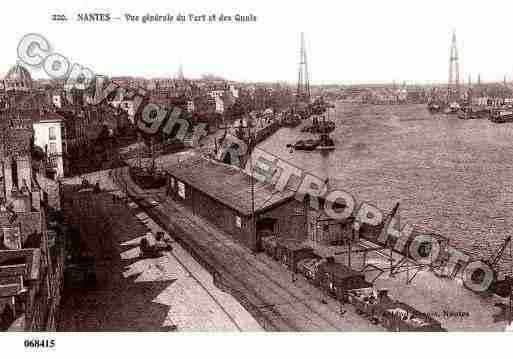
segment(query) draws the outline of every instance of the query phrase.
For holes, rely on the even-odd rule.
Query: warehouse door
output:
[[[278,232],[277,223],[277,218],[266,217],[265,218],[261,218],[256,221],[257,242],[256,246],[258,251],[262,251],[262,238],[267,237],[273,237],[277,236],[277,230]]]

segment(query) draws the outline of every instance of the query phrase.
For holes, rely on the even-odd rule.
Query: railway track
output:
[[[234,263],[240,261],[244,264],[244,268],[238,268],[243,272],[248,273],[248,268],[254,280],[253,284],[261,286],[265,282],[269,283],[266,289],[267,293],[271,291],[276,294],[278,298],[271,303],[268,307],[277,307],[290,306],[296,314],[302,313],[305,320],[311,323],[320,323],[315,330],[340,330],[341,328],[333,321],[328,318],[315,308],[308,302],[317,302],[318,298],[301,298],[286,286],[283,286],[279,281],[275,279],[264,270],[255,267],[245,258],[248,254],[239,252],[225,244],[212,230],[211,235],[218,240],[217,243],[227,249],[235,258]],[[201,229],[194,221],[189,220],[189,225]],[[263,262],[261,264],[272,271],[273,269]],[[168,199],[163,198],[159,196],[162,203]],[[337,315],[335,312],[333,315]]]
[[[229,286],[241,289],[246,297],[241,302],[253,308],[246,308],[252,312],[259,311],[256,316],[264,316],[273,326],[266,329],[291,331],[304,330],[343,330],[342,326],[337,321],[338,311],[320,303],[317,296],[305,297],[300,294],[301,288],[291,289],[289,285],[284,285],[278,280],[272,277],[271,273],[277,269],[262,261],[258,262],[260,268],[255,267],[255,263],[246,258],[252,254],[245,253],[242,249],[229,246],[213,229],[207,232],[211,238],[210,245],[218,248],[224,257],[222,262],[210,253],[209,259],[214,262],[217,270],[221,271]],[[143,197],[150,201],[155,199],[167,208],[166,213],[157,207],[150,210],[153,217],[157,217],[163,223],[170,223],[169,219],[175,210],[174,222],[179,218],[182,222],[200,236],[205,237],[205,228],[194,221],[185,217],[170,205],[165,203],[170,200],[160,193],[145,193],[124,177],[127,174],[123,171],[116,176],[121,185],[129,190],[130,194],[140,198]],[[234,273],[245,273],[244,278]],[[245,303],[248,298],[252,303]],[[235,288],[229,288],[231,292]],[[225,257],[229,256],[228,262]]]
[[[288,331],[296,331],[300,329],[294,323],[281,317],[272,304],[264,300],[259,293],[235,276],[228,272],[226,267],[217,264],[217,260],[207,253],[198,254],[198,250],[190,254],[197,259],[201,259],[200,263],[204,265],[207,261],[206,267],[213,267],[210,263],[214,262],[217,271],[222,278],[222,284],[226,284],[226,289],[234,295],[244,307],[254,315],[256,320],[267,330]],[[124,178],[124,174],[116,172],[115,177],[119,184],[128,190],[129,196],[144,197],[143,192],[132,183]],[[169,218],[161,211],[151,211],[152,216],[155,221],[160,224],[164,224],[169,223]],[[184,233],[181,233],[174,228],[169,226],[163,226],[178,242],[185,243]],[[190,251],[190,246],[186,244],[185,248]]]

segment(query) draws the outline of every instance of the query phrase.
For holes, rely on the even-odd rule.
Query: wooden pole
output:
[[[352,249],[351,242],[356,239],[357,234],[356,233],[357,229],[353,226],[353,233],[352,238],[349,239],[348,248],[348,267],[351,268],[352,268],[351,263],[351,253]]]
[[[15,296],[12,296],[11,298],[11,302],[12,308],[13,318],[16,319],[16,301]]]
[[[394,276],[393,275],[393,263],[392,252],[392,248],[390,244],[389,260],[390,264],[390,277]]]
[[[252,235],[253,239],[255,242],[255,252],[254,250],[255,254],[257,249],[256,246],[258,245],[257,240],[258,242],[256,227],[255,209],[254,192],[254,182],[253,171],[252,152],[253,140],[251,134],[251,129],[252,128],[248,127],[249,135],[249,151],[250,171],[250,175],[251,197],[251,201],[252,219],[252,223],[253,231]]]
[[[406,283],[410,282],[409,281],[410,276],[409,263],[408,259],[406,260],[407,272],[407,276]]]

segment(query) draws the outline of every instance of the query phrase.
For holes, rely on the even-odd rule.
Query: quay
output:
[[[261,143],[279,130],[284,125],[283,121],[284,115],[282,112],[278,113],[265,113],[265,110],[261,117],[257,118],[252,114],[250,114],[250,118],[243,118],[235,121],[231,130],[232,134],[239,138],[244,140],[247,142],[250,136],[253,138],[255,145]]]
[[[340,304],[335,299],[329,298],[321,291],[305,279],[299,278],[293,282],[289,271],[262,253],[256,255],[232,235],[227,233],[203,218],[192,213],[190,209],[166,196],[164,191],[146,191],[139,188],[132,182],[126,168],[115,171],[116,180],[121,188],[127,188],[129,196],[137,202],[158,202],[159,206],[148,208],[147,213],[154,221],[158,223],[200,263],[212,274],[216,285],[232,295],[245,307],[265,330],[270,331],[379,331],[383,329],[373,325],[350,309],[341,317],[340,312]]]
[[[146,191],[141,189],[132,182],[126,169],[116,170],[116,178],[121,188],[126,188],[128,195],[141,203],[159,203],[159,205],[148,209],[148,215],[163,227],[197,259],[212,274],[215,284],[230,293],[249,311],[265,330],[293,331],[314,330],[383,330],[356,314],[353,309],[346,306],[347,312],[342,318],[338,300],[328,297],[326,293],[301,276],[294,282],[291,272],[260,250],[262,243],[247,241],[253,237],[254,231],[263,232],[274,229],[279,231],[280,236],[306,239],[303,232],[291,233],[291,227],[304,228],[300,218],[305,218],[296,203],[294,208],[289,206],[286,194],[281,199],[269,197],[265,188],[256,185],[255,190],[257,220],[255,227],[250,223],[247,204],[248,200],[249,183],[240,178],[237,169],[221,164],[224,173],[207,171],[207,175],[194,175],[195,168],[190,162],[197,154],[193,151],[157,158],[158,165],[170,172],[173,189]],[[503,323],[498,319],[501,315],[495,297],[482,297],[468,290],[455,280],[437,277],[432,271],[421,271],[414,282],[406,284],[408,274],[402,273],[393,276],[385,273],[376,279],[376,273],[365,272],[366,280],[373,283],[378,288],[386,288],[393,297],[411,305],[424,313],[434,313],[445,329],[458,331],[473,330],[503,330]],[[351,268],[360,271],[364,263],[384,266],[388,264],[389,257],[378,251],[369,254],[362,260],[362,252],[353,256]],[[333,257],[339,263],[347,263],[347,255],[338,253],[345,245],[328,246],[306,240],[307,244],[313,247],[320,255]],[[445,312],[460,312],[469,313],[468,317],[443,316]],[[267,214],[259,204],[268,202],[272,210]],[[223,185],[230,189],[233,197],[221,191]],[[396,264],[401,259],[395,254],[393,259]],[[233,187],[239,182],[245,185]]]
[[[71,224],[79,226],[81,241],[95,259],[94,267],[97,283],[94,288],[84,289],[80,281],[69,280],[63,296],[61,321],[58,329],[64,331],[262,331],[261,327],[235,299],[215,286],[211,274],[162,228],[147,215],[145,209],[124,197],[124,193],[114,182],[108,170],[85,175],[91,184],[99,184],[101,191],[96,193],[89,187],[81,186],[79,177],[66,179],[64,185],[64,210]],[[172,251],[163,252],[159,258],[140,257],[140,240],[146,236],[154,237],[160,230],[171,240]],[[69,269],[71,277],[74,270]]]

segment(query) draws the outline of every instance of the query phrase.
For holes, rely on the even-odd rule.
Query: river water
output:
[[[329,176],[330,184],[354,194],[358,202],[367,201],[388,212],[396,202],[400,202],[400,215],[402,224],[407,222],[432,230],[450,238],[455,245],[481,251],[485,256],[491,253],[508,233],[512,232],[513,198],[513,124],[495,124],[485,119],[462,120],[452,116],[429,114],[425,105],[362,105],[339,102],[330,112],[330,118],[335,119],[337,127],[332,136],[336,143],[336,150],[328,154],[313,152],[290,151],[285,145],[301,138],[310,138],[314,135],[300,132],[301,125],[294,129],[283,128],[258,146],[321,178]]]

